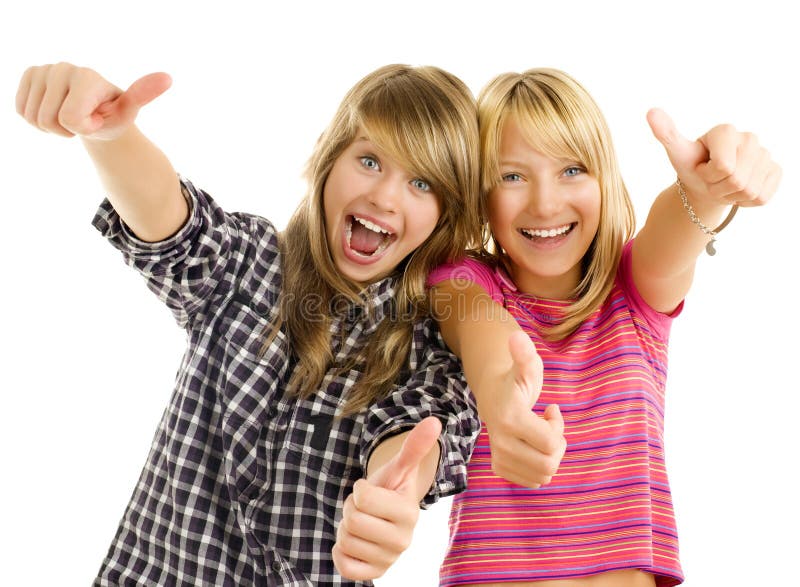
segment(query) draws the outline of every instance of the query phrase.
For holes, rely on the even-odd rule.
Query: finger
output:
[[[26,103],[27,103],[28,96],[31,86],[32,79],[35,74],[36,67],[30,67],[22,74],[15,99],[16,112],[21,116],[24,116]]]
[[[708,149],[708,160],[697,167],[697,174],[708,184],[715,184],[728,178],[736,171],[738,149],[742,139],[741,134],[732,125],[724,124],[713,128],[698,140]]]
[[[137,106],[141,107],[149,103],[167,91],[172,86],[172,78],[167,74],[163,72],[157,72],[143,76],[131,84],[128,89],[124,92],[123,96]]]
[[[93,71],[85,68],[75,68],[71,73],[70,78],[69,91],[65,97],[59,115],[59,122],[61,126],[78,135],[90,135],[104,126],[104,118],[96,113],[101,109],[106,108],[121,94],[121,90]]]
[[[42,98],[37,119],[37,123],[40,128],[49,132],[63,136],[68,137],[74,136],[74,134],[60,124],[60,112],[65,98],[68,93],[69,87],[69,69],[57,66],[50,69],[44,94]]]
[[[705,146],[699,141],[692,141],[680,134],[671,118],[662,110],[655,108],[647,112],[647,120],[654,135],[664,148],[671,163],[679,176],[693,172],[697,165],[708,160],[708,153]]]
[[[384,548],[380,544],[366,540],[347,532],[338,534],[336,543],[340,549],[342,554],[351,558],[384,568],[390,566],[402,551],[392,552]]]
[[[492,446],[492,469],[495,474],[519,485],[535,488],[550,482],[557,471],[563,456],[563,451],[550,455],[546,455],[532,448],[522,441],[516,439],[504,447]]]
[[[527,399],[528,407],[532,408],[538,400],[541,390],[543,379],[543,367],[541,359],[536,351],[534,343],[525,332],[520,331],[509,336],[508,342],[509,350],[513,363],[513,376],[517,385]]]
[[[404,528],[408,526],[413,526],[416,520],[408,520],[408,525],[402,522],[409,517],[418,515],[418,504],[414,504],[413,510],[404,503],[398,500],[397,494],[391,490],[377,487],[362,479],[356,482],[353,492],[353,508],[341,522],[347,532],[368,541],[375,542],[385,542],[398,534],[398,526]]]
[[[28,123],[38,128],[38,116],[42,98],[43,98],[46,88],[46,72],[41,69],[37,69],[31,77],[30,84],[23,112],[23,116]]]
[[[161,72],[146,75],[133,82],[126,91],[122,93],[113,105],[118,111],[120,117],[124,120],[133,120],[140,109],[164,93],[172,85],[172,79],[168,74]],[[109,108],[113,106],[110,103]]]
[[[777,164],[773,163],[767,172],[760,190],[760,197],[754,201],[753,199],[737,202],[741,207],[753,207],[762,205],[768,201],[776,192],[782,176],[782,169]]]
[[[563,440],[562,432],[556,431],[550,421],[540,417],[532,412],[520,413],[514,427],[517,437],[526,444],[540,453],[547,455],[557,453],[561,448]]]
[[[768,152],[757,144],[755,138],[750,145],[744,145],[740,147],[740,154],[735,173],[720,183],[721,187],[713,186],[712,193],[717,189],[723,194],[722,199],[731,204],[750,205],[762,205],[768,200],[769,196],[764,197],[762,193],[763,185],[771,165],[771,159]]]
[[[420,464],[435,446],[441,433],[441,423],[434,415],[424,419],[413,428],[405,439],[399,451],[371,480],[374,485],[388,489],[395,490],[415,478]]]
[[[378,569],[368,563],[346,555],[341,550],[337,543],[332,550],[332,556],[334,564],[339,574],[348,579],[360,581],[364,581],[374,579],[380,577],[383,573],[383,569]]]
[[[549,404],[545,410],[543,417],[548,423],[550,425],[553,432],[558,435],[563,435],[564,429],[564,424],[563,415],[561,414],[560,407],[556,404]]]
[[[763,192],[766,196],[767,193],[770,199],[776,192],[779,186],[783,174],[782,169],[777,163],[773,163],[765,181]]]
[[[358,581],[368,581],[376,579],[384,575],[385,569],[375,567],[369,563],[344,555],[334,545],[334,565],[341,576],[347,579]]]
[[[394,490],[376,486],[365,480],[358,480],[352,493],[354,507],[359,513],[383,520],[404,528],[414,528],[419,514],[419,505],[416,500],[408,499],[400,495]],[[370,536],[359,532],[355,532],[360,536],[367,538]],[[381,535],[376,533],[375,537],[382,540]]]

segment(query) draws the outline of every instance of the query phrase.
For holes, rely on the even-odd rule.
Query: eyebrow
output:
[[[528,166],[520,161],[514,160],[499,160],[497,164],[501,167],[526,167]]]
[[[509,159],[501,159],[497,161],[499,167],[508,167],[527,168],[528,164],[519,160]],[[561,165],[576,164],[583,165],[580,159],[569,157],[552,157],[557,163]]]

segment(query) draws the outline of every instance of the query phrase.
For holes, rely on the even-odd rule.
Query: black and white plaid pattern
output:
[[[371,450],[387,437],[409,428],[428,415],[437,415],[443,423],[442,458],[436,481],[424,501],[425,505],[465,488],[467,462],[480,425],[457,359],[448,352],[430,318],[416,324],[407,372],[388,397],[351,418],[335,418],[359,373],[329,371],[317,393],[302,401],[284,392],[291,368],[285,333],[279,333],[262,359],[258,357],[265,328],[275,316],[281,284],[280,258],[274,227],[262,217],[222,211],[208,195],[184,181],[184,192],[192,208],[190,220],[176,235],[160,243],[141,242],[128,230],[106,200],[92,222],[145,278],[147,284],[168,306],[188,336],[188,346],[179,371],[171,401],[162,417],[147,462],[94,585],[265,585],[369,585],[344,579],[336,573],[330,556],[341,508],[355,481],[363,476]],[[393,282],[389,278],[371,286],[365,295],[370,311],[358,312],[355,305],[338,312],[332,326],[334,356],[339,360],[359,350],[392,306]],[[313,300],[308,311],[313,320]]]

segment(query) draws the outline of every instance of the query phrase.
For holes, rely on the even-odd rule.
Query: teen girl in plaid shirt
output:
[[[257,215],[224,212],[210,196],[177,175],[167,159],[133,124],[139,109],[165,91],[171,83],[167,74],[150,74],[122,91],[91,70],[64,64],[31,68],[22,76],[16,110],[36,127],[63,136],[80,135],[108,193],[93,223],[141,274],[186,331],[188,343],[171,400],[158,427],[149,456],[95,585],[367,585],[392,564],[410,541],[420,505],[464,489],[466,464],[480,426],[457,359],[447,350],[429,316],[424,284],[429,269],[462,253],[478,207],[477,124],[473,97],[459,79],[434,67],[387,66],[369,74],[350,90],[308,163],[309,190],[283,234]]]

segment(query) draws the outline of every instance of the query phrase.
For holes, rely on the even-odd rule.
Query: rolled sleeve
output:
[[[169,307],[179,325],[189,327],[204,316],[215,295],[224,296],[236,290],[237,285],[252,268],[247,259],[253,259],[253,253],[263,266],[277,267],[278,246],[276,233],[271,223],[260,217],[244,214],[228,214],[220,208],[208,194],[195,188],[189,181],[181,178],[181,187],[190,209],[189,218],[176,234],[160,242],[143,242],[125,224],[107,199],[101,203],[92,223],[109,242],[122,253],[126,263],[143,275],[149,288]],[[268,269],[262,278],[270,278]]]
[[[409,430],[426,417],[435,416],[442,422],[442,433],[439,439],[440,459],[434,482],[420,505],[426,507],[447,496],[461,492],[466,488],[467,478],[466,466],[471,455],[480,427],[474,400],[464,378],[461,365],[456,356],[448,351],[432,320],[426,319],[415,327],[414,334],[416,353],[412,352],[411,374],[404,384],[396,389],[387,397],[370,408],[366,417],[361,442],[361,463],[364,470],[374,449],[387,438]],[[425,344],[416,345],[423,340]]]

